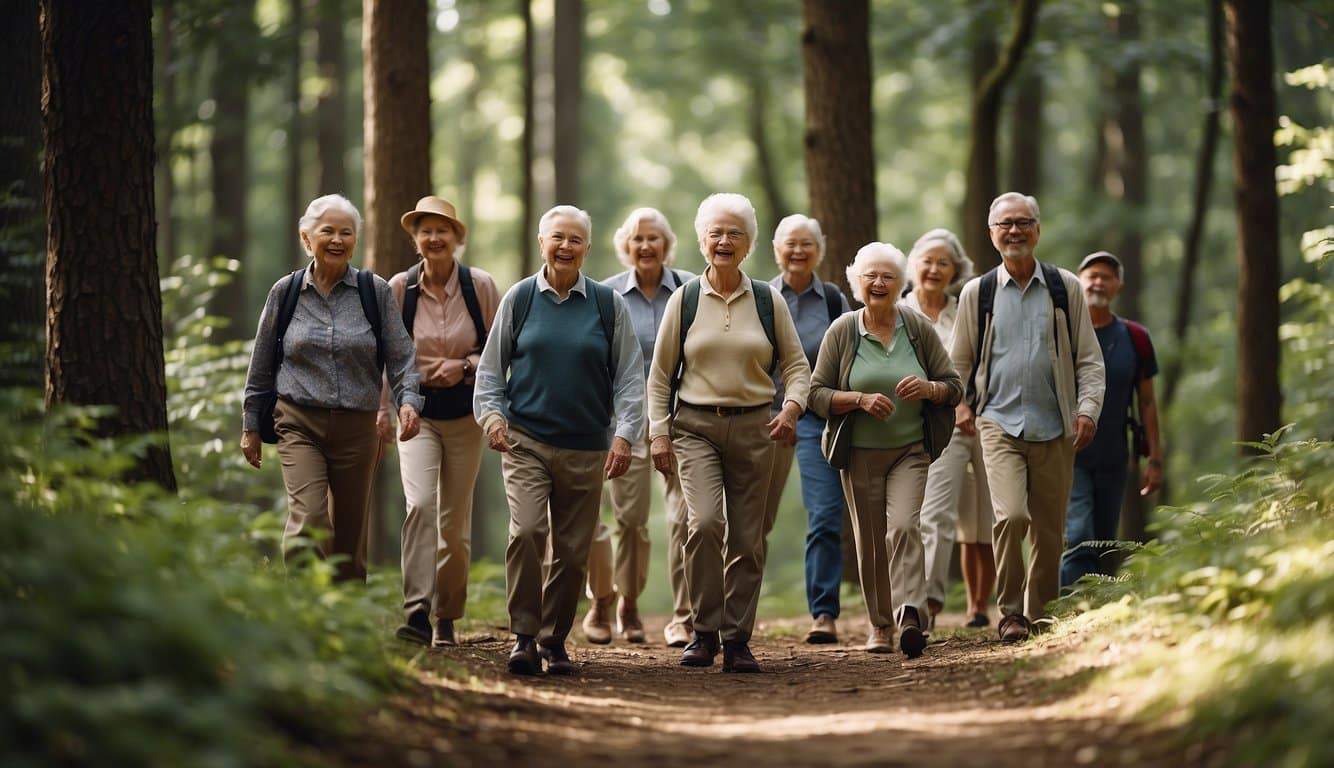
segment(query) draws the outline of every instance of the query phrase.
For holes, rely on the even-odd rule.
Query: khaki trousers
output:
[[[337,580],[366,579],[365,553],[362,543],[365,532],[374,474],[382,448],[375,427],[375,412],[307,407],[280,400],[275,409],[278,451],[289,504],[289,511],[283,535],[284,560],[309,537],[315,553],[321,558],[338,557],[335,576]]]
[[[426,608],[435,619],[455,620],[463,616],[467,596],[473,493],[481,462],[484,441],[482,429],[471,416],[447,420],[421,419],[421,429],[416,437],[399,445],[401,477],[406,499],[406,514],[401,533],[401,551],[405,615]]]
[[[606,452],[565,449],[552,446],[510,427],[510,450],[501,457],[510,515],[509,538],[506,553],[506,572],[510,629],[515,634],[538,636],[539,641],[563,642],[570,631],[584,580],[588,555],[598,517]],[[544,581],[543,562],[548,546],[550,538],[550,565]]]
[[[765,515],[774,446],[765,427],[770,418],[767,407],[731,417],[683,406],[674,418],[672,436],[688,510],[688,530],[685,547],[686,578],[692,609],[693,628],[697,632],[719,632],[723,641],[748,641],[753,630],[763,573]]]
[[[902,621],[903,607],[915,607],[920,622],[925,618],[925,574],[919,519],[930,459],[921,442],[897,449],[881,450],[852,448],[849,469],[839,472],[851,516],[858,561],[859,579],[870,622],[876,627],[890,627]]]
[[[927,578],[927,597],[944,603],[951,557],[956,538],[959,542],[991,544],[991,530],[995,520],[978,437],[966,435],[956,427],[949,443],[939,457],[930,466],[921,513],[921,529]]]
[[[997,568],[998,605],[1002,615],[1024,614],[1031,622],[1044,617],[1046,605],[1058,596],[1065,516],[1072,483],[1074,450],[1072,441],[1064,436],[1045,442],[1032,442],[1009,436],[996,422],[978,418],[977,423],[996,522],[993,531]],[[1030,539],[1031,560],[1026,571],[1023,563],[1022,542],[1026,535]]]
[[[773,452],[773,459],[767,496],[764,527],[764,540],[763,544],[764,562],[767,562],[767,538],[774,528],[782,497],[795,455],[795,445],[788,445],[784,443],[774,443]]]

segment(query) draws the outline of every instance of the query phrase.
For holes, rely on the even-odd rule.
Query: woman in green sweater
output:
[[[900,649],[911,658],[921,655],[926,643],[922,630],[925,607],[925,575],[919,520],[928,467],[948,441],[953,425],[953,407],[963,396],[961,381],[929,320],[916,310],[896,304],[904,283],[907,259],[892,245],[875,242],[861,248],[846,274],[855,297],[867,306],[837,319],[823,340],[812,379],[808,406],[827,421],[823,444],[830,463],[838,469],[853,521],[861,585],[872,629],[865,648],[868,652],[883,653],[893,651],[891,636],[897,622]]]

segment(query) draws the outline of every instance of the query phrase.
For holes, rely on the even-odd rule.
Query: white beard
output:
[[[1090,292],[1086,292],[1086,303],[1091,307],[1096,307],[1101,309],[1109,307],[1112,301],[1103,294]]]

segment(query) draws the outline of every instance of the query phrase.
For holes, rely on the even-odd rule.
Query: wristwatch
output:
[[[463,358],[463,372],[464,378],[471,374],[472,370],[472,366],[470,362],[467,358]]]

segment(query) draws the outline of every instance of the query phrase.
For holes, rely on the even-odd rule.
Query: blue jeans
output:
[[[1099,558],[1106,550],[1081,544],[1086,541],[1108,541],[1116,538],[1129,467],[1125,463],[1091,468],[1075,463],[1071,496],[1068,504],[1064,538],[1065,545],[1060,572],[1061,587],[1070,586],[1085,574],[1100,572]]]
[[[812,616],[827,614],[835,618],[840,614],[839,597],[842,573],[841,531],[845,504],[838,472],[827,463],[820,450],[820,438],[826,422],[809,411],[798,422],[796,452],[801,481],[802,500],[808,514],[808,528],[805,552],[805,572],[809,611]]]

